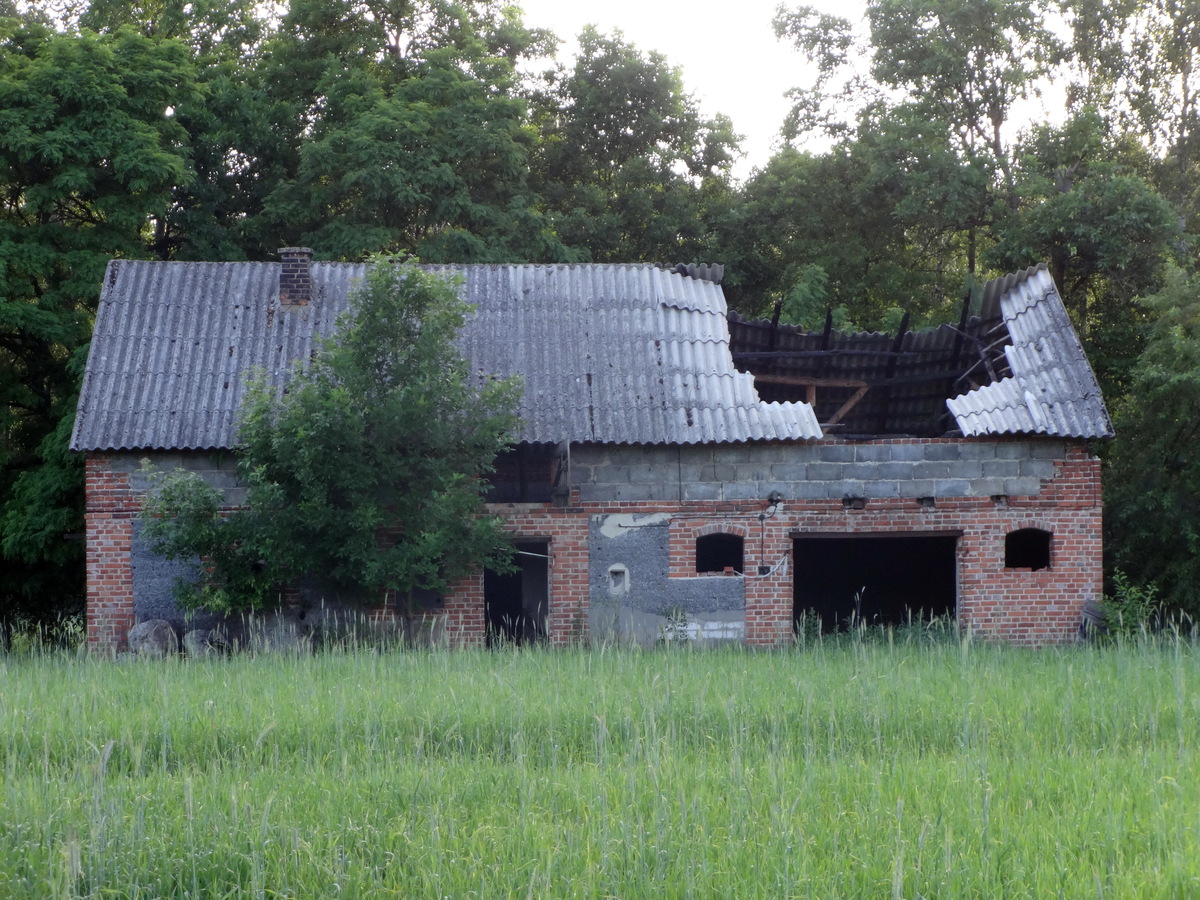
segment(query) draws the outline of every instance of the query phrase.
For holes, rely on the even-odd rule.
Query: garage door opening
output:
[[[794,539],[794,596],[793,619],[796,629],[815,616],[823,632],[842,631],[859,622],[869,625],[898,625],[931,618],[953,616],[956,608],[956,535],[866,535],[858,536],[799,537]]]
[[[520,541],[515,544],[514,562],[518,568],[513,572],[501,573],[490,570],[484,571],[484,597],[486,614],[488,646],[504,642],[526,643],[544,639],[547,633],[549,541]]]

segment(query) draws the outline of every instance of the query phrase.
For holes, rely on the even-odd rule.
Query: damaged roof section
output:
[[[930,330],[885,334],[812,331],[729,315],[720,284],[720,266],[582,265],[452,265],[438,270],[461,278],[460,292],[476,308],[459,339],[463,354],[478,377],[519,375],[525,386],[516,441],[530,443],[689,444],[849,437],[1032,434],[1092,438],[1113,434],[1096,381],[1050,277],[1043,266],[988,283],[979,314]],[[367,270],[363,264],[311,263],[311,251],[292,248],[288,265],[299,265],[303,297],[280,296],[280,263],[111,262],[103,288],[71,446],[78,450],[221,449],[235,446],[238,413],[251,371],[260,370],[281,387],[297,362],[307,361],[347,306],[348,293]]]
[[[964,435],[1033,433],[1082,438],[1112,438],[1113,430],[1098,384],[1048,271],[1042,266],[990,282],[985,289],[983,306],[997,305],[1011,340],[1004,348],[1009,375],[947,400],[947,405]]]
[[[736,370],[730,357],[727,309],[715,268],[668,270],[650,265],[482,265],[438,267],[462,279],[461,293],[476,309],[460,336],[463,354],[478,377],[520,375],[524,385],[517,441],[556,444],[563,441],[638,444],[805,440],[821,434],[811,407],[802,402],[760,400],[752,375]],[[309,263],[305,301],[281,304],[279,263],[148,262],[117,260],[110,263],[102,293],[71,446],[79,450],[232,448],[236,441],[237,416],[251,370],[263,370],[276,385],[284,384],[295,362],[306,360],[346,307],[349,290],[366,273],[364,264]]]
[[[1043,265],[987,283],[979,315],[970,315],[967,303],[957,324],[909,332],[906,317],[897,334],[840,333],[827,326],[818,332],[730,315],[731,348],[735,365],[754,374],[759,393],[765,400],[806,402],[812,405],[825,435],[847,437],[1036,434],[1065,437],[1102,438],[1113,434],[1098,385],[1049,273]]]

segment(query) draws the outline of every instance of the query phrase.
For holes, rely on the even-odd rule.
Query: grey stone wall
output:
[[[678,638],[685,634],[694,642],[742,641],[745,629],[745,599],[743,578],[736,576],[698,576],[694,578],[669,578],[669,515],[592,515],[589,526],[589,630],[593,639],[652,644],[671,633],[673,623]]]
[[[202,612],[188,614],[178,608],[172,596],[172,589],[177,578],[189,578],[194,567],[175,561],[167,560],[155,553],[143,533],[143,523],[135,518],[132,524],[130,564],[133,584],[134,610],[136,620],[167,619],[178,629],[201,627],[209,627],[222,617]],[[114,471],[131,473],[130,484],[135,491],[144,492],[150,489],[154,473],[164,473],[180,469],[198,474],[205,482],[224,493],[227,505],[237,505],[245,500],[245,488],[238,482],[234,458],[229,453],[129,453],[115,456],[112,463]]]
[[[143,522],[136,520],[132,524],[131,561],[135,617],[138,622],[154,619],[167,619],[180,631],[192,628],[211,627],[220,617],[207,613],[187,613],[178,607],[172,593],[175,582],[181,578],[186,579],[193,576],[194,567],[177,561],[165,559],[153,551],[148,540],[143,536]]]
[[[1034,496],[1040,493],[1042,479],[1053,477],[1056,461],[1065,459],[1066,445],[1063,440],[964,440],[924,443],[915,441],[843,443],[767,444],[667,447],[580,447],[572,449],[571,474],[584,502],[639,501],[736,501],[762,499],[775,490],[791,500],[841,499],[847,496],[871,498]]]

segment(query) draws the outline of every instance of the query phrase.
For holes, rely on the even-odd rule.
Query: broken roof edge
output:
[[[1044,263],[989,281],[984,288],[983,312],[995,308],[1003,318],[1013,343],[1004,349],[1012,375],[948,399],[946,403],[964,436],[1030,434],[1081,439],[1109,439],[1115,434],[1096,378],[1047,267]]]

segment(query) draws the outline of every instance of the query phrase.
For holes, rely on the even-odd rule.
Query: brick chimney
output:
[[[287,247],[278,249],[277,254],[282,259],[282,269],[279,283],[280,301],[283,306],[303,306],[308,304],[312,294],[311,264],[313,252],[312,248],[298,247]]]

